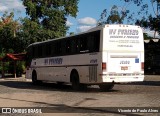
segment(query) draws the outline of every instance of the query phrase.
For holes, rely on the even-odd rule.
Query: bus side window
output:
[[[76,54],[79,54],[80,52],[80,38],[79,40],[77,37],[75,45],[76,44],[75,46],[76,48]]]
[[[46,50],[45,48],[46,55],[47,57],[51,56],[51,44],[49,43],[48,42],[45,46]]]
[[[88,34],[87,42],[89,51],[90,52],[94,52],[96,42],[95,44],[95,40],[94,35],[95,34],[92,33]]]
[[[37,53],[38,56],[36,57],[41,58],[42,56],[42,45],[38,45],[37,49],[38,47],[37,51],[38,55]]]
[[[39,57],[39,53],[38,50],[39,52],[38,47],[40,46],[36,45],[35,45],[33,49],[34,49],[33,55],[34,53],[34,58],[38,58]]]
[[[100,31],[96,31],[96,32],[89,33],[87,37],[88,37],[87,40],[89,52],[98,52],[99,51],[100,37]]]
[[[61,44],[62,54],[63,55],[67,55],[66,52],[66,40],[62,40]]]
[[[94,33],[94,40],[95,46],[94,44],[95,48],[94,46],[96,52],[100,51],[99,50],[100,42],[100,31],[98,31]]]
[[[78,49],[77,40],[76,38],[75,40],[75,37],[71,39],[71,53],[73,54],[77,54],[78,50],[76,49]]]
[[[87,47],[87,42],[86,35],[82,35],[81,37],[80,35],[80,52],[84,52],[88,50]]]
[[[66,52],[68,55],[71,54],[71,40],[67,40],[66,43]]]
[[[54,46],[55,44],[55,56],[57,56],[61,55],[62,51],[61,45],[61,41],[57,40],[59,41],[55,42]]]
[[[56,48],[55,43],[57,42],[51,42],[51,56],[55,56],[55,55],[56,51],[55,53]]]

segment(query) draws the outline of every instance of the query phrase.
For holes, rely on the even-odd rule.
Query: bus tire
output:
[[[77,72],[75,71],[74,70],[71,74],[71,81],[73,90],[80,90],[81,86],[79,80],[79,76]]]
[[[35,85],[43,83],[42,82],[42,81],[37,80],[37,75],[36,71],[33,71],[32,76],[32,83]]]
[[[110,83],[108,84],[103,84],[99,85],[100,90],[103,91],[107,91],[111,90],[114,86],[114,83]]]
[[[64,84],[64,82],[57,82],[57,85],[60,89]]]

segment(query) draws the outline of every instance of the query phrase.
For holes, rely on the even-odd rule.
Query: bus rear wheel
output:
[[[109,84],[105,84],[99,85],[99,87],[101,90],[102,91],[107,91],[111,90],[114,86],[114,83],[107,83]]]

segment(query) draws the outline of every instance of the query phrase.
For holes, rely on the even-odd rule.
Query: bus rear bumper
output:
[[[140,82],[144,81],[144,75],[138,75],[136,76],[102,76],[101,79],[102,77],[102,82],[104,82],[104,83],[106,82],[109,83],[107,82],[111,83],[109,82],[122,83],[135,82]]]

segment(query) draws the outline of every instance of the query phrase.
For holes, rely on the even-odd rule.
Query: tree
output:
[[[102,20],[102,24],[105,23],[103,24],[110,23],[117,23],[121,24],[125,23],[134,24],[138,17],[143,18],[139,16],[143,15],[142,16],[149,14],[148,13],[148,4],[143,4],[143,1],[141,0],[119,0],[124,2],[124,5],[123,6],[119,6],[113,5],[109,13],[107,15],[107,9],[106,9],[101,13],[100,20],[100,25]],[[132,4],[133,5],[134,3],[137,7],[138,5],[137,13],[134,9],[134,11],[130,11],[129,8]]]
[[[154,31],[154,37],[155,39],[156,33],[157,31],[160,35],[160,25],[159,27],[160,23],[160,0],[149,0],[151,1],[147,4],[148,3],[145,3],[141,0],[125,0],[123,1],[130,3],[128,2],[132,2],[138,6],[142,8],[140,9],[142,10],[138,11],[138,14],[140,14],[144,16],[140,19],[136,19],[135,23],[136,25],[140,25],[142,27],[147,28]],[[148,14],[149,12],[148,13],[149,8],[148,10],[148,5],[150,2],[151,4],[151,6],[153,10],[153,14]],[[141,12],[146,12],[144,13]]]
[[[11,13],[5,12],[1,18],[0,23],[0,53],[5,52],[15,52],[15,53],[19,52],[23,50],[21,44],[17,45],[18,41],[19,43],[19,39],[17,35],[17,34],[21,26],[19,22],[17,21],[19,20],[14,20],[14,14],[12,11]],[[16,48],[20,47],[20,49],[19,50]]]
[[[39,38],[40,40],[40,37],[42,42],[43,38],[42,39],[40,35],[43,35],[41,34],[40,34],[42,30],[40,26],[37,22],[31,21],[30,19],[26,18],[22,19],[21,20],[22,26],[21,30],[22,28],[22,30],[19,34],[22,40],[24,40],[25,46],[25,48],[30,44],[35,42],[40,41]]]
[[[23,20],[23,24],[24,24],[23,30],[25,33],[25,37],[28,37],[28,43],[32,43],[37,41],[41,41],[49,39],[57,38],[58,37],[65,36],[68,29],[68,28],[66,25],[67,18],[65,17],[69,16],[76,17],[78,11],[78,7],[77,5],[79,0],[22,0],[24,5],[25,7],[26,5],[26,14],[30,17],[28,17]]]
[[[109,24],[113,24],[117,23],[118,24],[122,24],[125,18],[129,12],[125,7],[119,7],[115,5],[113,5],[110,11],[110,14],[107,14],[107,9],[104,9],[102,13],[101,14],[100,18],[97,25],[100,26],[98,25]]]
[[[125,22],[126,23],[139,25],[144,28],[155,31],[154,32],[154,38],[155,38],[157,31],[160,34],[160,0],[152,0],[148,1],[140,0],[119,0],[126,3],[125,4],[123,7],[119,8],[118,7],[114,5],[111,9],[111,10],[110,14],[107,14],[107,9],[106,9],[102,12],[100,20],[98,24],[99,25],[109,23],[120,23],[120,24]],[[134,3],[137,7],[137,10],[132,11],[127,8],[132,4],[133,5]],[[149,8],[150,6],[152,10],[153,8],[153,13],[151,14],[149,14]],[[149,5],[150,4],[152,5]]]

